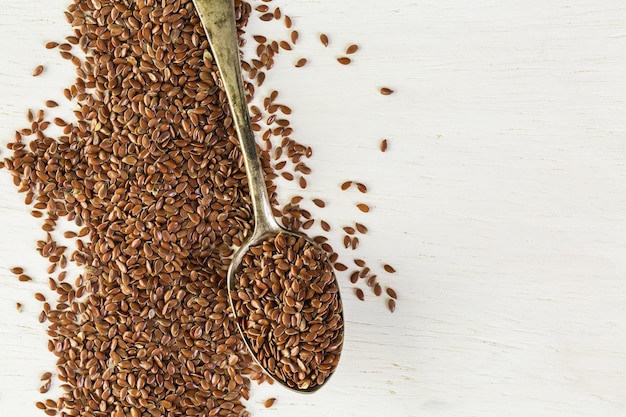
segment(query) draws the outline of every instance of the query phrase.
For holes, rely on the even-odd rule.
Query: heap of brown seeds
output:
[[[236,273],[235,288],[232,293],[238,322],[246,337],[247,342],[259,361],[274,377],[295,388],[311,389],[322,384],[335,370],[339,361],[343,340],[343,315],[338,285],[325,251],[301,237],[281,233],[250,249],[243,257],[241,269]]]
[[[44,307],[39,321],[48,322],[48,349],[58,357],[56,373],[64,395],[36,403],[47,415],[125,416],[182,414],[232,416],[247,415],[240,398],[248,398],[250,378],[262,382],[266,378],[248,357],[228,312],[225,275],[234,247],[242,243],[252,228],[251,210],[242,162],[224,93],[203,30],[190,0],[175,0],[166,4],[155,1],[74,0],[65,13],[74,32],[62,42],[48,42],[44,47],[54,49],[76,66],[77,81],[62,91],[75,106],[74,119],[47,119],[43,110],[28,111],[28,126],[16,132],[11,156],[0,164],[8,170],[35,218],[41,219],[44,235],[37,243],[37,253],[48,259],[52,300],[38,295]],[[312,155],[311,148],[295,142],[287,116],[292,109],[278,102],[275,90],[263,100],[263,108],[252,108],[254,126],[262,142],[262,156],[273,201],[277,195],[271,180],[284,173],[305,188],[310,168],[302,161]],[[253,60],[242,63],[250,79],[261,85],[280,51],[294,46],[299,35],[292,29],[284,39],[256,38],[258,63]],[[292,27],[292,19],[266,3],[256,7],[258,13],[272,13],[271,18],[253,14],[250,4],[236,0],[238,22],[242,32],[249,16],[264,20],[283,19],[286,29]],[[296,229],[312,224],[311,214],[296,202],[274,211],[286,226]],[[54,236],[58,220],[64,217],[77,223],[79,231],[66,231],[63,236],[74,241],[74,249],[58,244]],[[86,269],[73,283],[65,282],[70,261]],[[316,238],[330,254],[337,271],[347,270],[322,236]],[[64,132],[52,138],[46,131],[53,122]],[[250,98],[256,93],[253,84],[245,84]],[[44,106],[57,107],[58,103],[49,99]],[[322,222],[323,231],[331,227]]]

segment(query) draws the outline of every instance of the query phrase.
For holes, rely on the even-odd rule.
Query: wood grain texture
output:
[[[395,315],[387,313],[383,301],[367,294],[366,303],[356,300],[346,277],[341,281],[346,305],[347,339],[341,366],[329,386],[312,396],[298,396],[274,387],[260,386],[249,403],[254,415],[343,416],[622,416],[626,411],[626,154],[626,8],[619,0],[436,1],[273,1],[292,17],[301,36],[296,49],[282,53],[261,91],[280,90],[280,101],[292,107],[296,138],[315,147],[307,198],[323,197],[329,204],[323,210],[310,204],[311,211],[338,227],[361,220],[371,231],[361,242],[358,254],[377,268],[383,281],[401,294]],[[34,252],[34,240],[43,235],[17,195],[8,174],[2,171],[0,181],[0,410],[19,416],[42,416],[31,404],[38,399],[39,375],[54,367],[32,293],[45,288],[45,265]],[[64,103],[61,89],[72,81],[72,66],[42,47],[46,40],[59,40],[68,31],[62,13],[65,1],[24,0],[0,6],[2,62],[0,66],[0,140],[5,144],[24,123],[25,110],[51,98]],[[339,190],[339,184],[351,178],[368,184],[368,195]],[[19,284],[7,268],[25,264],[36,281]],[[339,65],[336,60],[351,43],[360,45],[349,66]],[[283,199],[300,192],[296,184],[280,182]],[[271,25],[253,22],[248,34],[267,33]],[[382,262],[393,264],[399,272],[392,276],[382,273]],[[354,203],[367,202],[374,209],[368,214],[357,211]],[[271,410],[264,409],[262,401],[271,396],[279,398]],[[383,154],[377,149],[381,138],[389,139],[389,150]],[[41,77],[30,77],[38,63],[47,66]],[[321,31],[330,35],[327,49],[318,40]],[[380,86],[396,90],[390,97],[378,94]],[[309,60],[304,68],[292,66],[302,56]],[[72,108],[66,103],[53,113],[67,114]],[[15,312],[16,300],[25,304],[22,314]],[[337,233],[332,244],[341,248],[341,236]],[[277,35],[286,36],[283,28],[273,27]]]

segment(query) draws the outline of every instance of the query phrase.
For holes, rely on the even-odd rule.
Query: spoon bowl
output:
[[[278,223],[273,215],[248,110],[243,84],[233,0],[193,0],[207,35],[229,104],[234,125],[237,132],[245,166],[254,215],[254,230],[251,237],[235,252],[228,271],[227,282],[230,303],[237,327],[252,357],[265,372],[285,387],[298,392],[314,392],[322,386],[333,373],[338,362],[343,342],[343,309],[336,278],[322,248],[305,234],[284,229]],[[276,280],[276,275],[283,274],[280,283],[274,282],[272,289],[274,295],[262,309],[258,307],[262,301],[254,300],[255,317],[267,313],[259,322],[264,324],[252,334],[243,329],[242,323],[246,318],[246,312],[239,311],[233,295],[237,296],[238,284],[254,283],[254,277],[240,277],[239,271],[247,254],[259,245],[264,245],[274,240],[278,252],[284,252],[299,264],[286,271],[285,266],[287,262],[283,259],[272,277]],[[264,356],[272,355],[268,361],[261,361],[250,337],[254,337],[256,344],[262,343]],[[295,243],[293,248],[288,248],[283,244],[284,236]],[[260,283],[265,289],[254,288],[255,292],[267,293],[267,283]],[[299,381],[291,380],[284,375],[296,375]],[[305,251],[302,256],[295,254],[300,247]],[[270,263],[274,258],[270,256],[264,260]],[[259,276],[269,273],[266,267]]]

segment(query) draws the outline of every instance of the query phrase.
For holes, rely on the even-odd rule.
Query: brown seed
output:
[[[59,44],[57,42],[51,41],[49,42],[47,42],[45,46],[46,49],[52,49],[56,48]]]
[[[35,403],[35,405],[38,409],[45,410],[47,408],[45,404],[43,402],[39,401]]]
[[[52,375],[52,373],[50,372],[45,372],[45,373],[41,375],[40,380],[42,381],[46,380],[51,379]]]
[[[380,93],[383,95],[389,95],[393,93],[395,91],[391,89],[386,87],[382,87],[381,89],[380,87]]]
[[[362,234],[366,234],[368,232],[368,228],[364,225],[360,223],[356,222],[358,223],[355,223],[355,226],[358,232]]]
[[[381,152],[386,152],[388,148],[388,143],[387,139],[383,139],[380,144],[380,148]]]
[[[343,271],[347,270],[347,266],[341,263],[336,262],[335,264],[334,262],[334,266],[337,271]]]
[[[16,304],[16,308],[18,313],[21,312],[22,312],[22,307],[23,307],[21,303],[17,302]]]
[[[25,274],[21,274],[18,276],[18,280],[21,282],[27,282],[32,281],[32,278],[29,276]]]
[[[43,73],[44,69],[44,66],[42,65],[38,65],[33,71],[32,76],[36,77]]]
[[[364,260],[360,259],[354,259],[353,262],[354,262],[356,266],[361,267],[361,268],[366,266],[366,262]]]
[[[289,29],[290,28],[292,27],[292,20],[289,16],[285,15],[284,17],[284,21],[285,27]]]
[[[358,45],[354,44],[350,44],[346,49],[346,54],[353,54],[357,52],[359,48]]]
[[[329,39],[327,35],[322,33],[321,35],[320,33],[320,40],[322,44],[326,47],[329,45]]]
[[[277,399],[272,397],[265,400],[264,405],[265,408],[269,408],[272,407],[276,400]]]
[[[299,36],[299,35],[298,31],[294,30],[290,32],[290,38],[292,43],[295,44],[297,43]]]
[[[367,188],[364,184],[360,183],[357,182],[356,185],[358,190],[362,193],[367,193]]]
[[[326,203],[322,200],[318,198],[316,198],[312,200],[315,205],[321,208],[322,208],[326,206]]]
[[[16,275],[18,275],[23,274],[24,270],[22,267],[12,267],[10,270],[10,272]]]
[[[274,17],[273,13],[265,13],[260,16],[260,19],[263,21],[269,21],[274,19]]]
[[[365,297],[364,292],[359,288],[355,288],[354,291],[356,296],[359,300],[364,301]]]
[[[320,223],[322,230],[323,230],[327,232],[331,230],[331,228],[330,224],[323,220],[321,220]]]
[[[307,63],[307,59],[305,58],[301,58],[296,61],[295,67],[299,68],[305,66]]]
[[[58,103],[56,101],[52,100],[47,100],[45,103],[46,107],[51,108],[53,108],[58,107]]]
[[[340,187],[342,191],[343,190],[347,190],[352,184],[352,181],[346,181],[342,183]]]
[[[356,271],[352,272],[349,279],[351,283],[355,284],[358,281],[359,277],[359,271]]]
[[[380,296],[382,293],[382,288],[380,284],[378,283],[376,283],[373,288],[373,291],[376,296]]]
[[[340,57],[336,59],[340,64],[345,65],[349,65],[351,63],[351,59],[347,57]]]
[[[35,299],[42,302],[46,301],[46,297],[41,293],[38,292],[34,294]]]
[[[358,203],[357,206],[357,208],[361,211],[366,213],[370,211],[370,207],[366,204],[362,203]]]
[[[388,310],[393,313],[395,310],[396,304],[395,300],[391,299],[388,299],[387,302]]]
[[[390,273],[394,273],[397,271],[392,266],[388,264],[384,264],[383,267],[386,272]]]
[[[397,299],[397,294],[395,290],[393,288],[387,287],[386,290],[387,295],[393,299]]]
[[[353,235],[355,233],[355,229],[349,226],[346,226],[342,229],[349,235]]]

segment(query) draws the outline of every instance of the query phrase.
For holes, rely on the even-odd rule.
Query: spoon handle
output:
[[[256,234],[276,229],[278,225],[272,213],[261,164],[257,150],[245,96],[239,52],[237,30],[235,20],[234,0],[193,0],[207,35],[215,61],[219,69],[231,111],[235,127],[237,131],[247,173],[248,184],[253,206]]]

